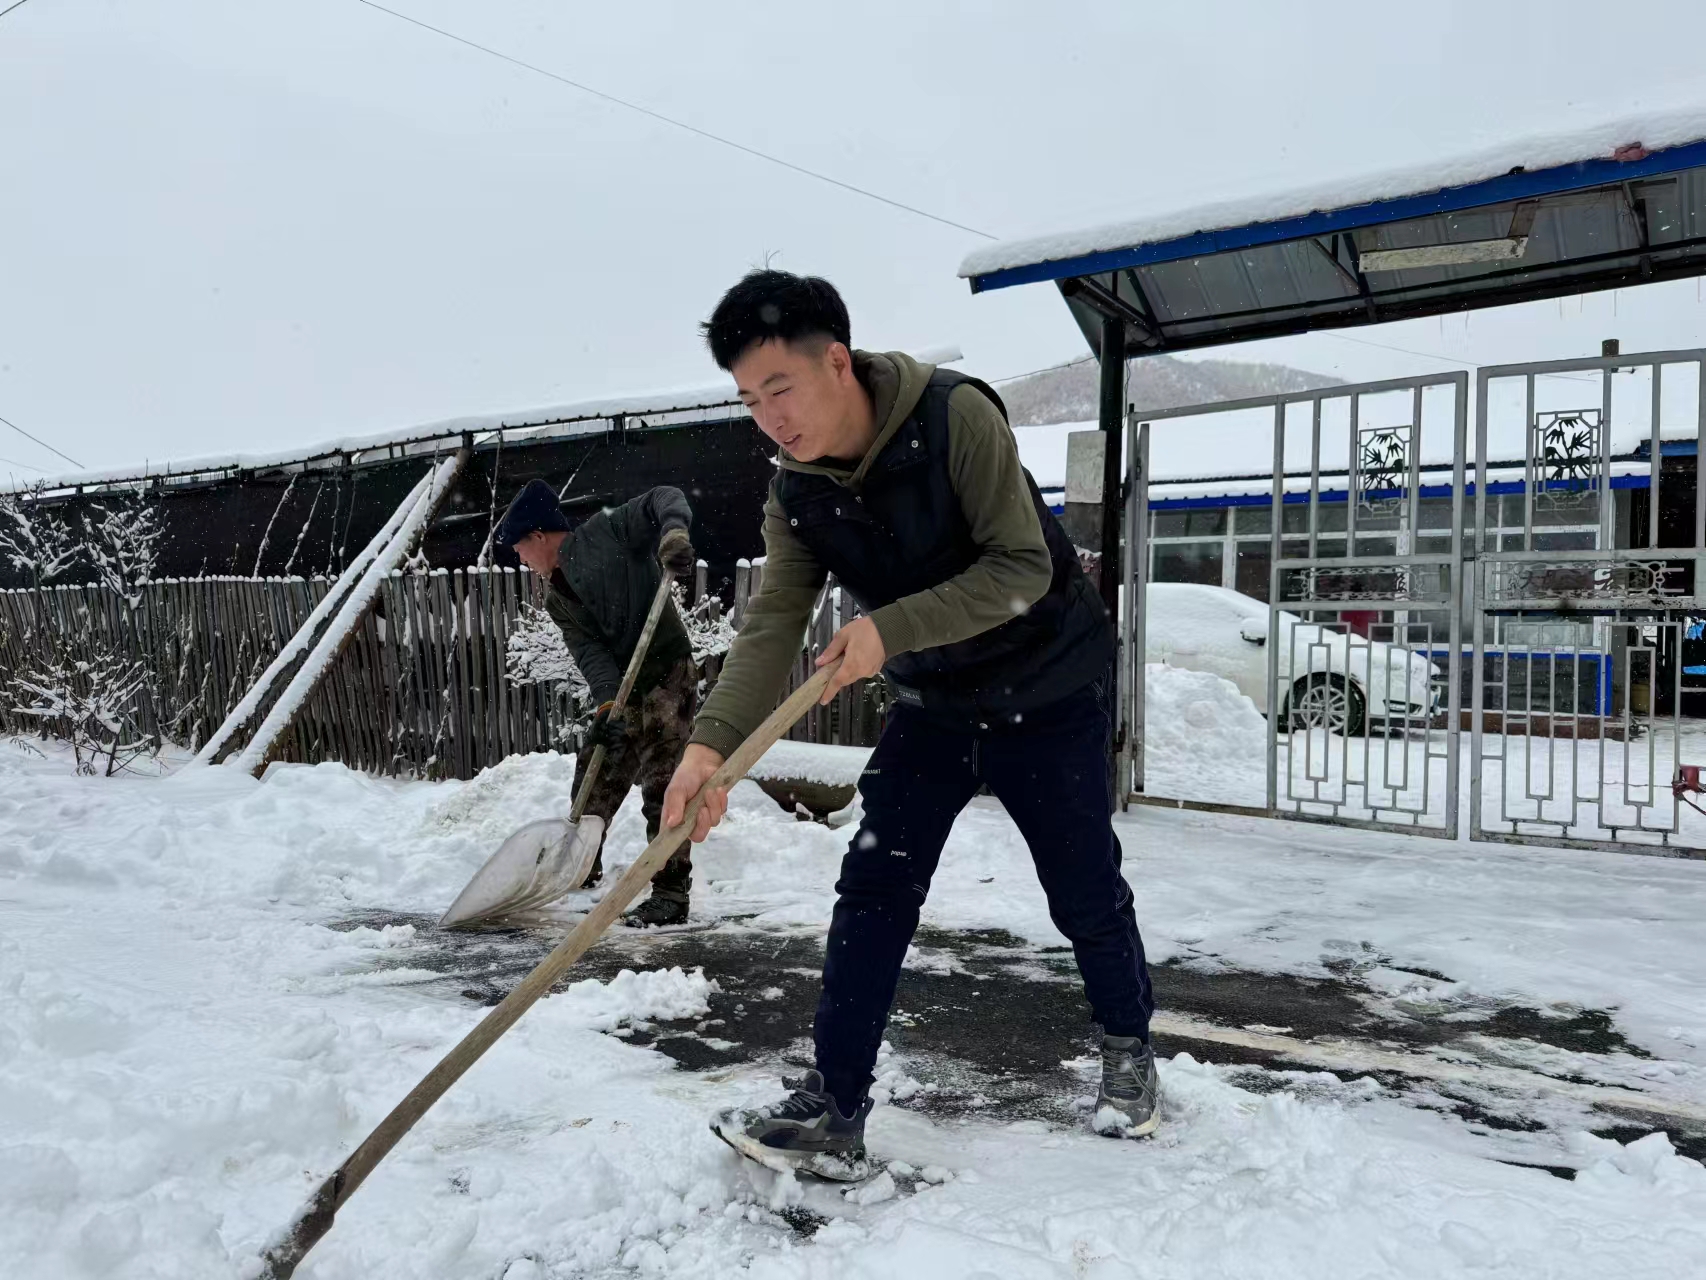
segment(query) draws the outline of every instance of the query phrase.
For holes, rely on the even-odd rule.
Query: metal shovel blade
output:
[[[469,882],[438,923],[445,928],[470,927],[541,907],[582,886],[599,849],[605,826],[603,819],[589,814],[576,824],[560,817],[528,823],[507,838]]]

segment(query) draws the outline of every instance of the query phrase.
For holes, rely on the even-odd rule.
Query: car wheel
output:
[[[1339,674],[1316,672],[1299,679],[1293,684],[1287,698],[1286,723],[1291,731],[1321,728],[1342,736],[1355,736],[1363,733],[1366,723],[1366,703],[1360,689]]]

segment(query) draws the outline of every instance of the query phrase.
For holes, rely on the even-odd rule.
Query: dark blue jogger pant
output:
[[[1108,756],[1112,718],[1105,684],[1099,682],[1014,722],[952,728],[903,705],[894,709],[860,783],[864,818],[843,862],[827,944],[822,990],[815,1026],[817,1067],[846,1115],[868,1091],[900,970],[945,841],[956,817],[984,782],[1005,808],[1029,846],[1054,924],[1072,944],[1093,1016],[1108,1034],[1147,1037],[1153,1000],[1130,889],[1120,872],[1121,848],[1110,824],[1113,802]]]

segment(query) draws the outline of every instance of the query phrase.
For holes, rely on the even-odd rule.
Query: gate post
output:
[[[1099,428],[1104,434],[1104,447],[1100,528],[1100,592],[1110,622],[1119,620],[1118,590],[1120,571],[1120,532],[1122,460],[1121,455],[1121,430],[1124,424],[1126,356],[1124,321],[1104,317],[1100,356]]]

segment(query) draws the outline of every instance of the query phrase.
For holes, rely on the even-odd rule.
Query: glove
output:
[[[674,527],[665,532],[659,542],[657,555],[660,563],[668,573],[676,577],[687,577],[693,573],[696,563],[695,553],[685,529]]]
[[[605,702],[597,710],[586,737],[586,747],[603,746],[607,753],[612,753],[624,746],[630,737],[630,729],[624,719],[612,716],[613,702]]]

